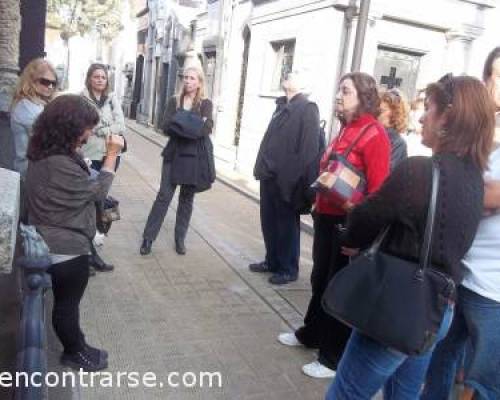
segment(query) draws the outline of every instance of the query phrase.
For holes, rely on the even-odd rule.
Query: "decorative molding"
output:
[[[477,5],[483,7],[492,8],[496,8],[497,6],[497,0],[460,0],[460,1]]]
[[[454,28],[446,32],[445,36],[448,42],[456,40],[464,41],[465,42],[469,42],[473,41],[479,37],[484,33],[484,28],[475,25],[469,24],[462,24],[460,27]]]

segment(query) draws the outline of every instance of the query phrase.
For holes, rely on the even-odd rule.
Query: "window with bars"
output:
[[[270,42],[275,55],[275,61],[271,84],[271,91],[280,91],[282,83],[286,78],[287,74],[292,71],[293,65],[294,56],[296,39],[287,40],[274,42]]]

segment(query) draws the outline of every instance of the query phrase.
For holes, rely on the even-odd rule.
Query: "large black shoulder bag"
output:
[[[433,346],[449,302],[454,297],[455,285],[451,278],[430,266],[430,258],[433,228],[439,182],[439,167],[433,163],[432,188],[424,239],[418,263],[400,258],[380,251],[379,248],[389,228],[385,229],[368,250],[362,253],[347,266],[335,275],[326,290],[322,302],[325,311],[332,316],[382,344],[408,355],[417,355],[425,353]]]

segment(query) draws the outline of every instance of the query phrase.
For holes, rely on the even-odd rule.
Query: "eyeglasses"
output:
[[[446,98],[447,104],[450,105],[453,103],[454,89],[454,78],[452,73],[448,73],[438,80],[438,83],[442,85]]]
[[[55,88],[57,84],[57,80],[52,80],[44,78],[39,78],[37,82],[44,86],[48,88],[53,87],[51,88]]]

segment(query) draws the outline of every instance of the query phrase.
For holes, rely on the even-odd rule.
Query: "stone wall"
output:
[[[0,111],[5,112],[9,110],[10,106],[12,92],[17,81],[19,50],[20,16],[19,0],[0,0]]]
[[[0,168],[0,186],[2,189],[0,192],[0,274],[5,273],[10,273],[12,270],[12,262],[16,240],[16,236],[19,213],[20,185],[19,173]]]

